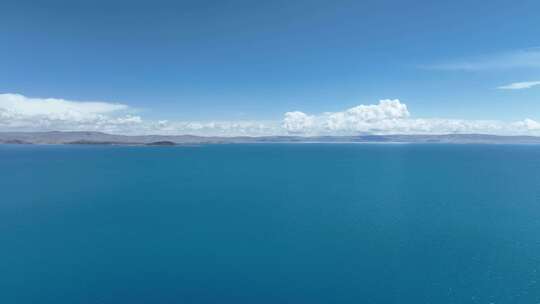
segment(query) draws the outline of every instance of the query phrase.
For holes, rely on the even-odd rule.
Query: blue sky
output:
[[[196,121],[278,121],[287,112],[296,111],[316,115],[326,112],[339,112],[363,104],[376,104],[382,99],[398,99],[407,106],[411,117],[426,118],[515,121],[527,118],[540,120],[540,86],[517,89],[497,89],[518,82],[540,81],[540,1],[534,1],[240,1],[19,1],[2,0],[0,4],[0,93],[15,93],[31,98],[60,98],[69,101],[100,101],[128,105],[131,113],[147,120]]]

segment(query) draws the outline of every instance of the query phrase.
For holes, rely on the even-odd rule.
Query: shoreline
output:
[[[118,135],[96,132],[0,132],[0,144],[19,145],[34,145],[38,144],[57,145],[88,145],[147,146],[183,146],[217,144],[393,144],[518,144],[540,144],[540,136],[509,136],[478,134],[405,135],[396,134],[392,135],[368,135],[346,136],[313,136],[309,137],[295,136],[265,136],[257,137],[239,136],[233,137],[181,135]]]

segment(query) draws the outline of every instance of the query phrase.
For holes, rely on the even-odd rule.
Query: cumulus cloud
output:
[[[540,122],[527,118],[522,121],[516,122],[513,125],[519,129],[529,131],[536,131],[540,130]]]
[[[328,112],[318,115],[309,115],[298,111],[285,113],[283,123],[283,127],[287,132],[292,133],[320,134],[323,133],[344,133],[365,130],[382,122],[407,118],[410,114],[406,105],[397,100],[387,100],[380,100],[379,103],[374,105],[359,105],[341,112]]]
[[[112,131],[118,126],[124,126],[142,123],[142,119],[138,116],[134,116],[126,113],[129,107],[123,104],[93,101],[89,102],[80,102],[51,98],[31,98],[18,94],[0,94],[0,126],[2,129],[25,130],[104,130]]]
[[[314,117],[299,111],[295,111],[291,112],[287,112],[284,114],[284,118],[282,126],[286,130],[291,133],[300,133],[305,132],[309,130],[313,127],[314,123]]]
[[[114,112],[127,109],[127,105],[103,102],[75,102],[62,99],[48,98],[43,99],[39,98],[29,98],[19,94],[0,94],[0,108],[8,112],[26,116],[38,116],[43,115],[59,119],[70,119],[72,120],[83,119],[89,116]]]
[[[499,86],[498,89],[513,90],[527,89],[540,85],[540,81],[528,81],[526,82],[517,82],[502,86]]]
[[[302,112],[289,112],[285,114],[283,127],[290,133],[297,133],[301,132],[305,133],[324,134],[366,132],[373,128],[382,124],[387,124],[397,120],[402,120],[410,116],[407,106],[396,99],[392,100],[381,100],[378,104],[370,105],[359,105],[340,112],[328,112],[317,115],[308,115]]]
[[[17,94],[0,94],[0,131],[97,131],[118,134],[168,134],[172,135],[183,134],[231,136],[257,136],[279,134],[282,130],[279,121],[229,121],[207,122],[188,121],[146,120],[139,116],[129,114],[134,110],[124,104],[99,101],[75,101],[53,98],[32,98]]]
[[[440,134],[459,133],[463,134],[474,133],[510,135],[525,134],[536,134],[540,129],[540,123],[531,119],[515,122],[507,122],[492,120],[473,120],[430,118],[412,118],[406,105],[396,100],[382,100],[376,105],[360,105],[341,112],[333,112],[316,115],[309,115],[301,112],[285,113],[283,128],[290,134],[317,135],[346,135],[369,134]],[[309,117],[309,124],[304,123],[305,117]]]
[[[106,102],[83,102],[49,98],[30,98],[16,94],[0,94],[0,131],[98,131],[117,134],[156,134],[171,135],[188,134],[204,136],[251,136],[296,135],[306,136],[329,135],[388,134],[425,134],[474,133],[508,135],[540,135],[540,122],[528,118],[521,121],[507,122],[492,120],[474,120],[427,118],[413,118],[406,105],[397,99],[380,101],[376,104],[363,104],[338,112],[326,112],[318,114],[309,114],[299,111],[285,112],[282,120],[256,121],[183,121],[149,120],[129,114],[132,110],[128,105]]]
[[[355,130],[360,129],[367,125],[377,124],[383,121],[402,119],[409,117],[409,112],[406,105],[396,99],[392,100],[380,100],[378,105],[361,105],[354,107],[342,112],[330,113],[326,113],[325,124],[329,130]]]
[[[473,71],[497,69],[524,68],[540,68],[540,47],[534,47],[525,49],[493,54],[489,54],[479,57],[453,61],[442,63],[423,66],[424,68],[442,70],[452,70]]]

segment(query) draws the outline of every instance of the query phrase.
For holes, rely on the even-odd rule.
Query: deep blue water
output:
[[[522,303],[535,304],[540,302],[540,146],[450,145],[262,145],[214,145],[195,147],[20,146],[0,146],[0,304],[52,303],[251,303]]]

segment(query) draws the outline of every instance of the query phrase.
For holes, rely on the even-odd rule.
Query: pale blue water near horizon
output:
[[[540,303],[540,145],[447,145],[261,144],[257,145],[211,145],[195,147],[39,146],[0,146],[0,303],[358,303]]]

